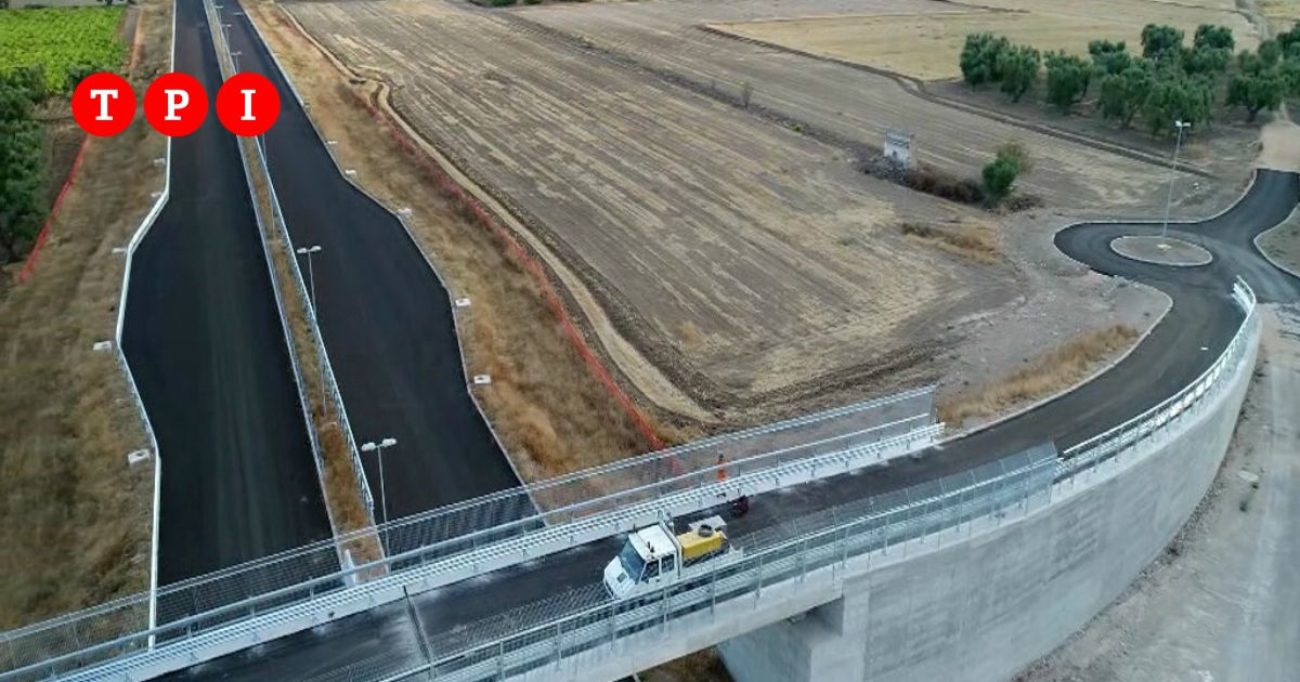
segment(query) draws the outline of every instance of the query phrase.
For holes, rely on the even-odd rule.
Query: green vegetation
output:
[[[1184,38],[1183,31],[1165,25],[1147,24],[1141,34],[1141,41],[1143,48],[1143,57],[1147,59],[1158,60],[1170,59],[1178,54]]]
[[[997,62],[997,70],[1001,78],[1001,90],[1010,96],[1013,102],[1018,102],[1025,93],[1032,87],[1036,80],[1041,66],[1041,58],[1038,50],[1027,46],[1014,46],[1001,52]]]
[[[1259,111],[1263,109],[1274,110],[1281,105],[1286,84],[1282,76],[1274,70],[1251,75],[1234,76],[1228,87],[1226,103],[1230,106],[1238,106],[1246,109],[1249,121],[1254,121]]]
[[[121,67],[126,53],[125,46],[118,36],[118,29],[125,11],[124,7],[43,8],[0,11],[0,73],[8,73],[19,67],[39,66],[43,69],[47,87],[54,91],[64,91],[68,86],[69,69],[115,70]]]
[[[995,159],[985,166],[982,172],[983,188],[987,201],[995,206],[1011,194],[1015,180],[1024,172],[1029,170],[1028,156],[1020,145],[1011,143],[1001,146],[997,153]]]
[[[967,36],[960,59],[960,67],[966,82],[976,86],[986,83],[993,83],[1001,80],[1001,74],[998,68],[1001,54],[1009,49],[1011,45],[1007,38],[987,33],[978,33]]]
[[[1201,24],[1187,46],[1183,32],[1170,26],[1150,24],[1141,31],[1142,55],[1131,55],[1123,41],[1095,40],[1088,43],[1088,59],[1060,51],[1048,53],[1042,60],[1033,48],[1014,44],[1004,37],[988,33],[968,34],[959,62],[965,83],[977,87],[995,84],[1015,103],[1031,90],[1045,71],[1044,102],[1067,114],[1079,109],[1093,111],[1127,129],[1139,116],[1147,130],[1156,135],[1171,135],[1176,119],[1188,122],[1199,129],[1214,118],[1216,110],[1240,108],[1248,121],[1254,121],[1260,111],[1277,110],[1287,97],[1300,97],[1300,25],[1261,43],[1255,52],[1243,51],[1234,58],[1235,39],[1229,27]],[[1013,175],[995,160],[985,170],[985,183],[991,196],[997,193],[992,188]],[[1095,99],[1086,102],[1092,82],[1096,81]]]
[[[32,241],[41,227],[47,209],[43,201],[43,131],[32,115],[33,111],[46,97],[43,77],[39,69],[19,68],[0,75],[0,250],[0,262],[10,262],[22,256],[24,246]]]
[[[101,7],[17,9],[0,12],[0,263],[21,259],[37,234],[48,210],[45,193],[45,164],[46,130],[35,115],[50,95],[66,94],[89,73],[121,68],[126,47],[117,35],[125,11],[124,7]]]
[[[1089,87],[1094,67],[1082,58],[1061,52],[1048,53],[1046,60],[1047,85],[1046,100],[1056,106],[1063,112],[1067,112],[1085,96]]]

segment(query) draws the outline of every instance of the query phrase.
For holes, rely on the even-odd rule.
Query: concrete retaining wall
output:
[[[1232,388],[1211,399],[1220,401],[1185,430],[1128,458],[1087,485],[1057,485],[1050,507],[962,542],[845,577],[841,596],[794,621],[783,620],[724,642],[719,646],[727,667],[739,682],[838,680],[978,682],[1008,679],[1058,646],[1118,597],[1175,536],[1207,491],[1226,452],[1254,366],[1256,343],[1230,380]]]

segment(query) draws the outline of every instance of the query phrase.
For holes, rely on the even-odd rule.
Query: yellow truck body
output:
[[[718,528],[702,534],[699,529],[694,529],[676,537],[681,549],[683,562],[689,562],[695,559],[721,550],[726,539],[724,532]]]

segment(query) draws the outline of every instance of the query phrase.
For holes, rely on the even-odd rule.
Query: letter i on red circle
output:
[[[198,130],[208,115],[209,104],[206,92],[198,80],[186,73],[172,72],[159,76],[147,89],[144,98],[144,108],[146,119],[160,133],[169,137],[181,137],[189,135]]]
[[[130,125],[134,117],[137,98],[126,79],[114,73],[100,72],[85,77],[75,88],[70,102],[74,119],[87,134],[99,137],[107,137],[121,133]]]
[[[243,72],[234,75],[223,84],[216,96],[217,115],[223,125],[232,133],[241,137],[252,137],[264,134],[277,121],[280,111],[280,97],[273,84],[262,75],[251,72]]]

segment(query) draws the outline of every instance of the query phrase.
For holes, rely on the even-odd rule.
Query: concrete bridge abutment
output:
[[[988,532],[897,562],[879,564],[861,573],[844,575],[842,595],[826,604],[722,642],[718,647],[729,671],[740,682],[992,682],[1009,679],[1057,647],[1119,596],[1172,541],[1206,494],[1227,451],[1254,367],[1257,348],[1256,335],[1242,360],[1219,380],[1229,382],[1196,416],[1120,455],[1116,464],[1076,482],[1055,485],[1051,505]]]

